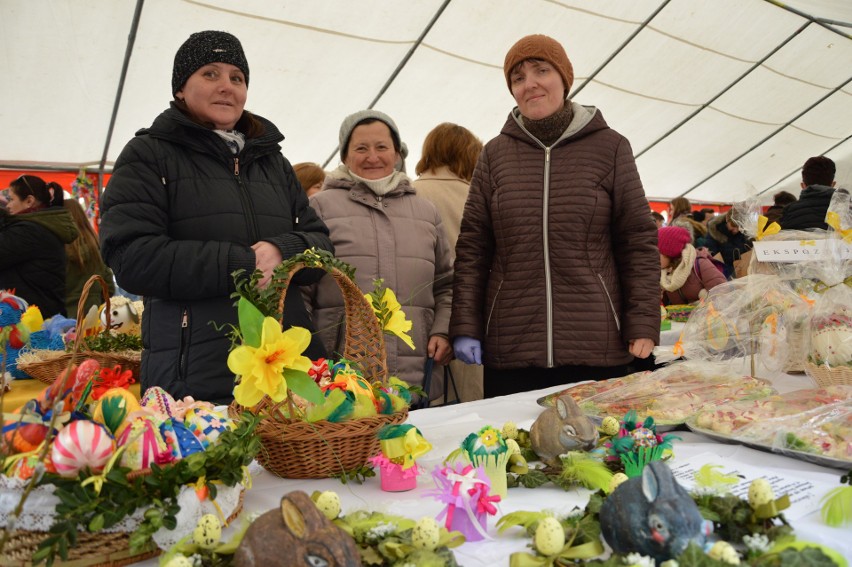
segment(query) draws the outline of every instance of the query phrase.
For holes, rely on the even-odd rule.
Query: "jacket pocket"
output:
[[[188,305],[181,307],[179,339],[177,374],[177,381],[185,381],[187,375],[188,369],[189,348],[191,343],[190,311]]]
[[[611,311],[617,329],[620,333],[620,320],[611,296],[606,286],[603,276],[599,273],[596,273],[597,277],[599,281],[605,295]]]
[[[485,328],[485,336],[489,336],[489,329],[493,314],[496,308],[496,305],[504,280],[501,280],[497,287],[496,291],[492,300],[489,310]]]

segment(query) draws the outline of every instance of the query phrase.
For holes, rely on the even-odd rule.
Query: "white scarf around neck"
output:
[[[687,243],[682,251],[680,263],[673,269],[661,269],[660,285],[665,290],[671,292],[676,291],[682,287],[688,278],[695,262],[696,258],[696,251],[693,245]]]
[[[350,168],[347,173],[355,180],[362,183],[369,188],[372,192],[378,196],[382,196],[388,193],[397,187],[402,180],[406,178],[405,174],[396,170],[391,174],[383,178],[372,180],[363,178],[353,173]]]

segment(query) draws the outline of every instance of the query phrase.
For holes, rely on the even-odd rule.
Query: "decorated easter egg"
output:
[[[80,471],[87,470],[96,473],[101,472],[108,461],[115,451],[116,447],[114,439],[107,429],[101,424],[86,420],[78,420],[70,423],[58,433],[53,443],[51,454],[52,461],[57,473],[64,477],[76,477]]]
[[[842,313],[836,313],[826,317],[815,318],[811,326],[811,358],[815,363],[830,366],[837,366],[848,365],[852,360],[852,318]]]
[[[411,535],[412,545],[417,548],[432,551],[436,549],[439,543],[440,537],[440,529],[434,518],[430,517],[424,517],[419,520],[412,530]]]
[[[189,558],[183,555],[175,555],[168,560],[164,567],[194,567],[193,561]]]
[[[162,437],[158,427],[151,418],[139,417],[131,422],[123,431],[118,440],[118,447],[125,447],[120,459],[120,465],[134,470],[148,469],[152,464],[165,464],[173,461],[174,457]]]
[[[565,544],[565,532],[562,526],[556,518],[549,516],[543,519],[539,522],[534,535],[534,544],[536,549],[542,554],[548,556],[554,555],[560,552],[563,548]]]
[[[126,422],[129,415],[134,412],[138,411],[142,408],[134,395],[130,391],[123,388],[113,388],[106,391],[99,400],[92,415],[93,421],[103,424],[115,435],[119,438],[127,424]]]
[[[616,472],[612,477],[610,481],[609,489],[609,493],[614,492],[617,487],[629,479],[625,473],[621,472]]]
[[[198,521],[193,533],[193,542],[203,549],[212,549],[217,546],[221,538],[222,532],[222,528],[218,518],[212,514],[204,514]]]
[[[160,424],[160,432],[171,453],[175,459],[182,459],[194,453],[201,452],[204,448],[201,442],[182,422],[170,418]]]
[[[174,417],[175,401],[173,397],[162,388],[158,386],[154,386],[147,389],[142,397],[140,406],[164,416]]]
[[[629,433],[634,440],[635,447],[654,447],[658,444],[656,434],[651,430],[644,427],[638,427]]]
[[[205,448],[216,441],[221,433],[228,429],[233,429],[235,426],[232,420],[223,414],[217,411],[203,408],[194,408],[187,412],[184,419],[185,424],[189,429],[199,440]]]

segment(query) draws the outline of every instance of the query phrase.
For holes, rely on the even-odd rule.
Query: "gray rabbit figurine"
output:
[[[599,514],[602,536],[616,553],[638,553],[654,558],[658,563],[676,557],[684,551],[691,541],[702,547],[713,525],[704,521],[697,506],[686,490],[677,483],[669,467],[661,461],[653,461],[645,467],[641,476],[632,478],[618,486],[614,492],[605,500]]]
[[[572,451],[590,450],[595,447],[598,440],[598,432],[596,427],[582,411],[572,397],[568,394],[563,394],[555,399],[554,407],[547,408],[538,417],[532,425],[530,431],[530,441],[532,448],[544,463],[554,466],[560,466],[559,455]]]

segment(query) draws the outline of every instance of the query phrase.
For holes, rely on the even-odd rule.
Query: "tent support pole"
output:
[[[109,148],[120,104],[127,72],[135,41],[144,0],[137,0],[136,6],[128,38],[126,50],[112,112],[102,155],[98,169],[98,183],[96,189],[96,199],[99,209],[103,183],[104,171]]]
[[[370,104],[366,109],[372,109],[387,90],[424,40],[449,4],[451,0],[444,0],[444,1],[425,28],[393,72]],[[321,166],[324,170],[338,152],[340,148],[337,146]]]

